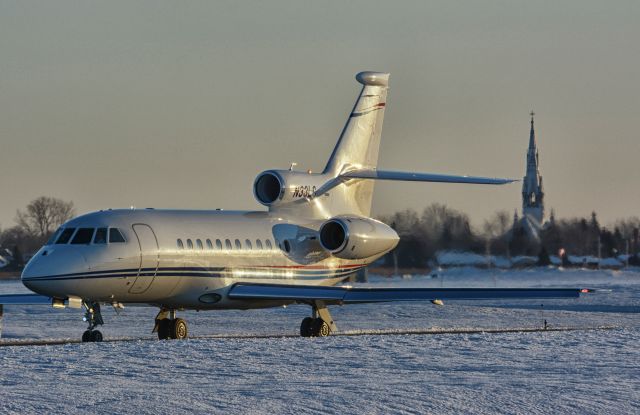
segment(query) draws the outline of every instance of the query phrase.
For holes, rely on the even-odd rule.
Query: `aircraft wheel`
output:
[[[91,331],[89,330],[87,330],[83,333],[82,338],[82,342],[90,342],[91,340]]]
[[[330,330],[329,326],[325,321],[320,318],[317,318],[313,323],[312,332],[313,330],[313,335],[319,337],[324,337],[329,336],[330,332]]]
[[[103,338],[103,336],[101,332],[97,330],[93,330],[95,331],[91,331],[90,337],[90,341],[95,342],[102,342]]]
[[[171,322],[171,337],[174,339],[185,339],[188,334],[187,324],[185,320],[177,318]]]
[[[303,337],[311,337],[313,334],[312,328],[313,328],[314,319],[310,317],[305,317],[302,321],[300,328],[300,335]]]
[[[157,332],[159,340],[163,340],[171,338],[171,321],[168,319],[163,319],[158,321],[158,328]]]

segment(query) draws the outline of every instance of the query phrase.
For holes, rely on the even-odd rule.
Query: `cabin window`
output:
[[[75,228],[66,228],[61,234],[59,238],[57,239],[56,244],[64,244],[68,243],[71,238],[71,237],[75,231]]]
[[[252,250],[252,244],[250,240],[248,239],[245,240],[246,249],[251,250]]]
[[[177,247],[180,249],[184,249],[184,245],[182,240],[181,239],[177,239]]]
[[[222,241],[220,239],[216,239],[216,248],[220,250],[224,249],[223,248]]]
[[[110,228],[109,231],[109,242],[112,243],[123,243],[126,241],[125,240],[121,232],[116,228]]]
[[[94,228],[79,228],[70,244],[89,244],[91,241],[93,237],[94,232]]]
[[[235,239],[235,245],[236,249],[241,250],[242,248],[242,247],[241,243],[239,239]]]
[[[272,249],[272,244],[269,238],[265,241],[267,249],[270,250]]]
[[[199,239],[197,239],[196,242],[197,247],[199,250],[203,250],[203,244],[201,240]]]
[[[93,242],[95,244],[106,244],[107,240],[107,228],[98,228],[96,231]]]
[[[228,250],[232,250],[232,245],[230,240],[228,239],[225,240],[226,249]]]
[[[211,240],[209,239],[206,240],[207,249],[209,250],[213,250],[213,245]]]
[[[262,250],[263,248],[263,247],[262,243],[260,239],[257,239],[256,242],[256,246],[258,250]]]
[[[49,239],[46,244],[47,245],[52,245],[58,238],[63,231],[63,228],[61,227],[56,230],[56,231]]]
[[[193,243],[191,239],[187,239],[187,248],[189,249],[193,249]]]

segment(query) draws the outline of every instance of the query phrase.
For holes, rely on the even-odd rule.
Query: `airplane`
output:
[[[363,87],[322,173],[290,169],[262,171],[254,180],[253,189],[254,198],[268,209],[262,211],[109,209],[81,215],[64,223],[31,259],[22,272],[21,282],[34,293],[0,295],[0,304],[51,305],[55,308],[84,308],[88,327],[81,337],[83,342],[101,342],[104,336],[95,328],[104,324],[100,305],[111,305],[117,309],[127,305],[149,305],[159,308],[153,328],[159,339],[185,339],[188,335],[187,322],[176,314],[183,310],[253,309],[282,306],[295,303],[311,305],[312,314],[301,322],[300,335],[306,337],[326,336],[338,330],[327,306],[396,301],[430,301],[437,304],[447,299],[550,298],[579,297],[584,290],[573,288],[552,289],[378,288],[361,288],[337,285],[396,247],[400,237],[389,225],[370,217],[375,180],[503,185],[517,180],[381,170],[377,168],[380,141],[390,73],[360,72],[355,78]]]

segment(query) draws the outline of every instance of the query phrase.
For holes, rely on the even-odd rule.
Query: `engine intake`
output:
[[[284,182],[280,176],[276,172],[268,171],[260,174],[256,179],[254,183],[254,194],[257,200],[264,205],[269,206],[281,198],[284,191]]]
[[[351,216],[342,216],[329,219],[320,227],[319,237],[322,247],[338,258],[347,259],[361,259],[380,256],[394,248],[398,242],[399,238],[396,232],[389,226],[373,219]]]
[[[268,170],[259,174],[254,181],[253,189],[255,198],[262,204],[272,208],[286,205],[293,202],[313,197],[317,189],[328,180],[324,175],[285,170]]]

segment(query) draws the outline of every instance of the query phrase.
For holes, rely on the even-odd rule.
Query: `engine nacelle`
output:
[[[321,225],[319,232],[319,239],[322,247],[338,258],[347,259],[362,259],[383,254],[393,249],[399,241],[399,237],[393,229],[384,223],[373,219],[354,216],[340,216],[329,219]]]
[[[269,207],[284,204],[313,196],[316,190],[325,183],[326,179],[323,175],[285,170],[268,170],[259,174],[254,182],[253,189],[255,198],[262,204]]]

